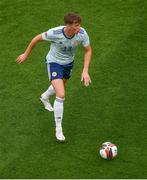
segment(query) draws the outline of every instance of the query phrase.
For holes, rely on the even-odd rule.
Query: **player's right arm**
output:
[[[17,61],[18,64],[22,63],[26,58],[27,60],[27,58],[30,54],[32,50],[36,45],[37,43],[44,40],[42,37],[42,34],[38,34],[40,35],[35,36],[30,43],[24,53],[18,56]]]

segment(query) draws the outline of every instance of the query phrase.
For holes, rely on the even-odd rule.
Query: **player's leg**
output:
[[[48,89],[42,94],[40,99],[44,105],[45,106],[45,110],[46,109],[49,111],[53,111],[53,108],[49,100],[50,96],[54,95],[55,93],[55,91],[52,85],[50,85]]]
[[[61,72],[59,78],[57,79],[52,80],[52,82],[51,82],[55,90],[56,94],[56,98],[54,102],[54,114],[56,126],[56,138],[61,141],[64,141],[65,140],[65,136],[63,135],[62,126],[63,115],[64,107],[65,91],[65,84],[67,84],[67,82],[71,75],[72,67],[73,65],[68,67],[64,66],[61,66],[60,68]]]
[[[62,125],[63,115],[64,107],[65,91],[64,81],[61,79],[55,79],[51,81],[52,84],[54,88],[56,93],[56,97],[54,103],[54,115],[55,119],[56,131],[56,136],[57,140],[62,141],[66,140],[65,139],[65,136],[63,134]]]

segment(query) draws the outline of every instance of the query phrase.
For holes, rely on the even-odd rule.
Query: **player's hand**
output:
[[[25,54],[22,54],[18,56],[17,61],[18,64],[22,63],[27,57]]]
[[[90,86],[88,85],[92,82],[91,81],[89,74],[87,72],[83,72],[81,76],[81,80],[82,82],[83,80],[84,86],[88,87],[86,86]]]

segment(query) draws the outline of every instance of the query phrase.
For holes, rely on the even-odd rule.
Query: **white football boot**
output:
[[[61,142],[64,142],[65,140],[65,136],[63,135],[62,128],[56,128],[56,139]]]
[[[50,112],[54,110],[48,99],[46,99],[41,96],[40,101],[41,99],[42,104],[43,103],[46,110],[50,111]]]

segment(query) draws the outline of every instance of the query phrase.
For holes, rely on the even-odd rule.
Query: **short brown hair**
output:
[[[70,13],[65,14],[64,19],[64,23],[67,24],[80,23],[81,23],[82,19],[80,15],[76,13],[72,12],[68,12]]]

